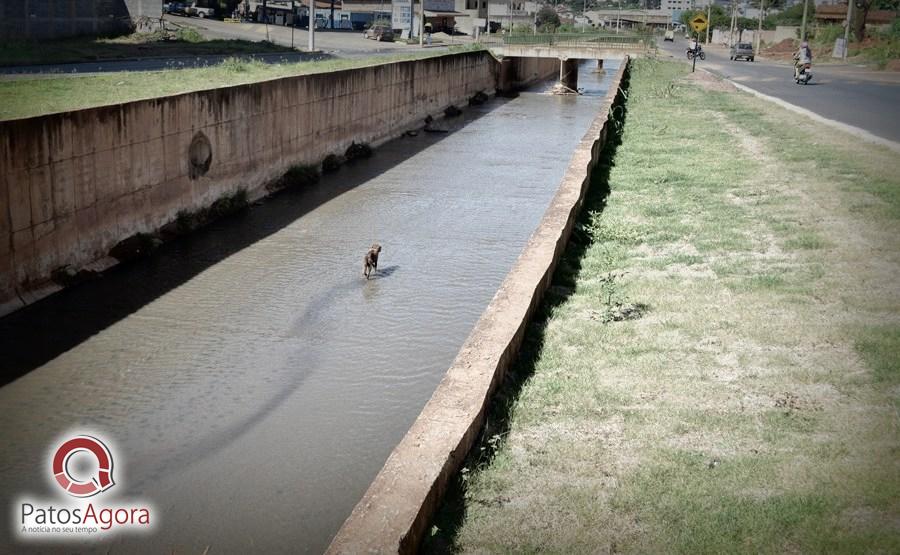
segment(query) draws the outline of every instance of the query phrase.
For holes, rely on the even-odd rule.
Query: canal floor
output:
[[[590,63],[582,67],[579,82],[587,94],[577,97],[549,96],[547,83],[510,100],[494,99],[442,124],[451,132],[402,138],[383,145],[370,160],[345,166],[313,187],[284,193],[160,249],[148,259],[115,268],[101,279],[65,291],[0,320],[0,359],[5,377],[19,377],[0,389],[0,431],[4,440],[0,462],[0,483],[8,512],[23,495],[52,498],[56,493],[49,465],[55,442],[69,434],[94,433],[110,441],[115,460],[115,487],[103,498],[152,502],[156,528],[147,536],[120,535],[105,544],[34,544],[40,550],[178,553],[322,552],[423,406],[538,223],[566,169],[572,153],[599,108],[613,67],[598,75]],[[375,279],[362,279],[362,255],[376,241],[384,245]],[[17,551],[22,547],[5,524],[2,542]]]

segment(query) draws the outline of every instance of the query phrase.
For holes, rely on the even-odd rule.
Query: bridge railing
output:
[[[652,36],[632,34],[584,33],[550,33],[545,34],[506,34],[482,35],[478,41],[488,46],[531,46],[568,47],[614,49],[642,49],[655,47],[655,41]]]

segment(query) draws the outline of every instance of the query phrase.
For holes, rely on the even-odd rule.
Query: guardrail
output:
[[[654,37],[648,35],[595,33],[556,33],[554,34],[529,34],[483,35],[479,38],[479,42],[488,46],[548,46],[596,48],[611,49],[639,49],[652,48],[656,47]]]

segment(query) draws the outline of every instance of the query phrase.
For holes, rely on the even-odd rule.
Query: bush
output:
[[[205,40],[203,36],[196,30],[188,27],[184,27],[177,30],[175,34],[176,40],[184,42],[195,43],[204,42]]]
[[[900,18],[896,18],[892,23],[886,30],[882,32],[882,37],[888,39],[895,39],[900,40]]]
[[[320,175],[317,167],[310,165],[294,165],[287,170],[282,179],[283,185],[289,187],[314,184],[318,182]]]
[[[345,157],[348,161],[361,158],[367,158],[371,157],[373,152],[371,147],[365,143],[357,143],[353,142],[347,149],[345,153]]]
[[[538,28],[544,31],[546,28],[550,32],[560,26],[560,19],[556,11],[552,7],[544,5],[537,13],[535,22]]]
[[[337,155],[333,154],[329,154],[323,159],[322,164],[322,169],[323,173],[330,173],[335,171],[340,168],[340,167],[343,162],[342,158]]]
[[[871,47],[863,49],[860,53],[866,59],[876,64],[879,68],[883,68],[892,60],[900,59],[900,39],[892,39],[883,41]]]
[[[220,65],[221,69],[228,71],[235,72],[241,72],[246,71],[246,65],[239,58],[233,57],[229,57],[222,61]]]
[[[812,41],[821,45],[833,45],[836,39],[844,37],[844,29],[842,26],[834,25],[830,25],[816,29],[812,37]]]

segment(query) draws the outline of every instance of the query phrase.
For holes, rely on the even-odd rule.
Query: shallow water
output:
[[[160,521],[150,537],[119,536],[109,544],[80,546],[100,551],[195,552],[321,552],[424,405],[541,218],[564,173],[572,153],[599,108],[610,74],[592,74],[593,63],[583,66],[579,81],[587,94],[576,98],[547,95],[541,86],[513,100],[494,99],[449,122],[453,132],[398,139],[379,148],[371,160],[346,166],[305,191],[289,191],[164,247],[151,258],[114,269],[103,279],[67,290],[0,321],[0,353],[5,375],[24,374],[0,390],[0,430],[4,439],[0,461],[0,482],[8,511],[19,494],[57,495],[49,480],[49,453],[63,433],[94,431],[113,443],[117,497],[151,500]],[[362,279],[362,255],[374,240],[384,245],[375,279]],[[10,548],[9,527],[3,525],[3,542]]]

